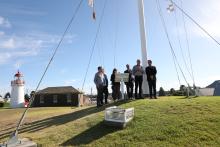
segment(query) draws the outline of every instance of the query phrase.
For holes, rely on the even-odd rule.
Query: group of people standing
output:
[[[133,96],[133,92],[134,86],[135,84],[135,95],[135,99],[142,98],[142,89],[143,75],[146,74],[149,87],[150,97],[151,99],[154,98],[156,99],[156,77],[157,71],[155,66],[152,66],[152,61],[148,59],[148,65],[144,70],[142,66],[141,67],[141,62],[138,58],[136,65],[131,70],[129,64],[126,65],[126,69],[123,73],[128,73],[129,76],[127,81],[125,83],[127,91],[127,95],[129,99],[130,99],[134,98]],[[108,102],[107,100],[108,96],[108,80],[107,76],[104,71],[104,69],[100,66],[99,65],[98,70],[99,71],[95,74],[94,83],[96,84],[97,92],[97,107],[104,105],[103,100],[105,97],[105,104],[109,103]],[[116,68],[114,68],[112,74],[111,74],[112,90],[112,94],[113,100],[121,99],[120,98],[120,82],[116,81],[115,82],[116,76],[117,72],[118,73]],[[139,89],[139,94],[138,92]]]

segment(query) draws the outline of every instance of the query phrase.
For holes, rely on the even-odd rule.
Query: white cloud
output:
[[[39,33],[35,32],[37,33],[32,33],[35,35],[15,35],[11,36],[5,35],[0,39],[0,64],[4,64],[10,61],[12,61],[12,57],[14,59],[18,57],[24,57],[35,56],[39,54],[41,50],[50,48],[56,44],[57,44],[60,38],[61,37],[57,35],[53,35],[45,33]],[[72,35],[66,35],[68,36],[64,38],[64,43],[69,44],[67,43],[71,43],[74,38],[74,36]]]
[[[0,40],[0,64],[4,64],[11,60],[16,58],[18,57],[22,57],[33,56],[38,54],[39,50],[41,47],[41,41],[34,38],[27,38],[23,37],[13,36],[3,40]]]
[[[13,56],[9,53],[1,53],[0,51],[0,65],[3,64],[4,64]]]
[[[218,0],[209,0],[211,1],[203,0],[195,0],[193,1],[189,0],[185,0],[187,1],[183,1],[183,7],[184,11],[188,14],[198,23],[207,31],[212,35],[217,38],[220,38],[220,28],[219,30],[220,23],[220,19],[218,19],[219,14],[220,16],[220,11],[219,7],[220,5],[220,1]],[[184,16],[186,23],[186,28],[189,33],[195,37],[203,38],[207,38],[210,36],[208,36],[186,16],[184,14]],[[182,36],[185,35],[185,34],[182,17],[182,13],[176,7],[176,11],[178,23],[178,27],[177,29],[175,26],[174,15],[174,11],[172,14],[168,14],[168,18],[169,20],[173,19],[173,23],[172,27],[173,27],[172,33],[176,35],[178,34],[177,31],[178,28],[179,34]]]
[[[30,37],[17,36],[13,35],[15,36],[6,36],[2,39],[0,41],[0,49],[18,49],[22,48],[25,49],[29,49],[39,47],[42,42],[42,41],[37,38],[33,37],[34,36]]]
[[[0,44],[0,48],[3,48],[10,49],[15,47],[15,42],[14,38],[9,38],[9,39],[4,41]]]
[[[9,28],[11,27],[11,23],[6,19],[4,17],[0,16],[0,27],[4,27]]]
[[[203,27],[211,34],[216,37],[220,38],[220,28],[219,30],[220,23],[220,19],[218,19],[219,14],[220,16],[220,11],[219,7],[220,5],[220,1],[218,0],[208,0],[210,1],[204,0],[198,0],[196,1],[191,2],[190,1],[191,5],[188,9],[191,9],[191,11],[189,14]],[[196,35],[202,37],[209,37],[203,33],[201,29],[197,28],[196,30],[195,27],[189,27],[190,31],[191,31]],[[195,4],[192,4],[193,3]]]
[[[0,32],[0,37],[5,35],[5,32],[1,31]]]

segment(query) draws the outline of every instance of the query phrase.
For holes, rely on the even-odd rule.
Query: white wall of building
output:
[[[201,96],[213,96],[214,94],[214,92],[215,88],[200,88],[198,91],[198,95]]]

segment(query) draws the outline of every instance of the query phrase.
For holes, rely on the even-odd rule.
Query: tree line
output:
[[[179,89],[177,90],[176,90],[173,88],[172,88],[168,91],[166,91],[162,88],[164,87],[160,87],[158,94],[160,96],[188,96],[188,92],[189,92],[189,96],[195,95],[195,93],[193,89],[193,87],[186,87],[185,85],[181,85]]]
[[[26,93],[24,96],[25,101],[29,101],[32,95],[34,95],[35,91],[31,91],[31,93],[30,94]],[[4,96],[3,98],[4,102],[8,102],[8,101],[11,97],[11,93],[9,92],[7,92]]]

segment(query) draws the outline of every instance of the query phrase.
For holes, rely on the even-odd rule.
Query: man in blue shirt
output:
[[[136,100],[138,98],[137,95],[137,91],[139,87],[139,98],[142,98],[142,88],[143,76],[144,72],[143,68],[140,63],[142,62],[138,59],[137,61],[137,65],[134,66],[132,72],[135,77],[135,96]]]
[[[103,105],[102,103],[104,102],[102,102],[103,98],[104,82],[104,75],[102,71],[102,67],[100,65],[98,68],[98,72],[95,74],[94,81],[95,84],[97,89],[97,107],[99,107]]]

